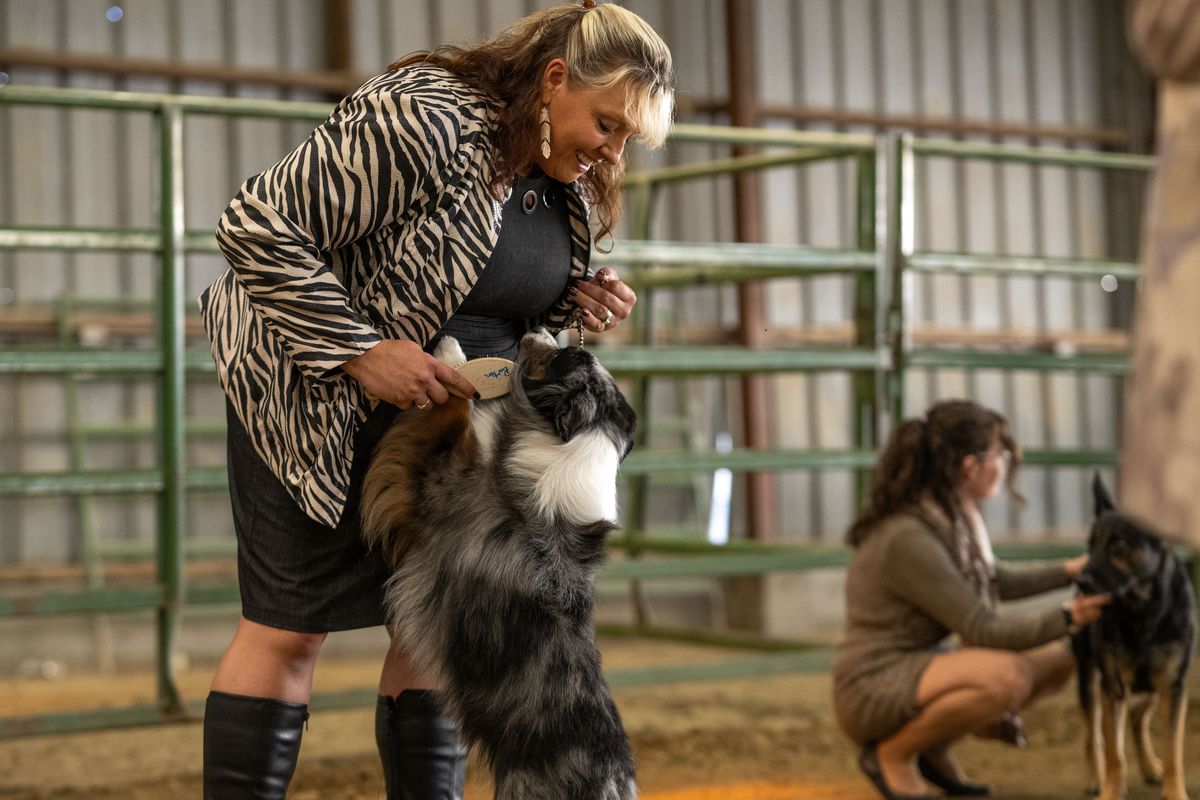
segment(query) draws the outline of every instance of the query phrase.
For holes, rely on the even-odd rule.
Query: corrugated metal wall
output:
[[[1129,70],[1120,40],[1118,0],[759,0],[757,6],[759,101],[765,106],[823,110],[799,124],[785,115],[765,116],[762,124],[870,132],[881,128],[835,112],[1034,124],[1137,128],[1116,113],[1127,106],[1113,71]],[[0,51],[18,49],[313,72],[327,68],[326,2],[319,0],[130,0],[117,24],[105,20],[110,0],[0,0]],[[1118,185],[1093,172],[930,160],[919,167],[918,248],[991,253],[1130,257],[1138,203],[1136,183]],[[146,116],[0,108],[0,223],[53,226],[150,226],[155,224],[156,143]],[[1111,378],[941,371],[912,375],[907,387],[909,409],[949,395],[969,395],[1007,411],[1026,446],[1112,446],[1119,389]],[[921,279],[918,295],[922,323],[980,328],[1108,328],[1122,313],[1097,287],[1055,279],[942,278]],[[350,0],[350,70],[368,76],[399,55],[441,41],[474,40],[547,3],[524,0]],[[240,181],[274,161],[308,132],[304,124],[195,118],[186,125],[188,226],[209,229]],[[154,260],[146,256],[0,252],[0,313],[75,297],[152,299]],[[0,500],[0,564],[78,554],[80,515],[87,514],[103,538],[150,538],[154,505],[148,500],[101,499],[85,503],[55,499]],[[850,247],[854,240],[853,172],[848,165],[826,164],[772,172],[766,180],[765,229],[769,241]],[[664,34],[678,61],[680,98],[690,121],[727,122],[704,101],[728,96],[722,0],[632,0],[626,3]],[[63,434],[70,392],[59,377],[11,377],[0,379],[0,471],[66,469],[72,462]],[[779,446],[851,447],[849,378],[832,376],[772,378]],[[838,538],[853,512],[850,474],[781,474],[782,532],[787,538]],[[655,238],[728,241],[733,237],[731,183],[720,180],[668,190],[653,229]],[[997,531],[1079,527],[1085,516],[1082,477],[1077,469],[1046,475],[1029,470],[1023,483],[1031,502],[1020,515],[1000,502],[988,512]],[[13,83],[326,100],[318,91],[249,86],[231,90],[214,81],[112,76],[1,64]],[[783,327],[844,322],[850,318],[851,287],[839,278],[772,284],[768,323]],[[733,383],[706,379],[683,387],[663,386],[654,397],[663,414],[685,396],[701,439],[738,425]],[[153,391],[118,381],[87,381],[82,419],[94,424],[153,418]],[[736,323],[734,289],[677,291],[659,301],[663,314],[680,323]],[[149,465],[155,453],[148,440],[99,440],[87,449],[87,467]],[[209,535],[230,529],[224,496],[199,495],[192,500],[190,533]],[[220,395],[208,381],[194,381],[187,400],[193,418],[218,422],[224,414]],[[683,144],[667,154],[632,154],[633,167],[724,155],[720,148]],[[669,522],[696,511],[687,492],[664,490],[656,495],[655,517]],[[223,268],[217,257],[191,257],[187,289],[193,297]],[[224,454],[219,439],[192,440],[190,464],[220,464]],[[994,141],[1055,144],[1054,138],[1008,135]],[[80,335],[100,340],[112,335],[96,327]]]

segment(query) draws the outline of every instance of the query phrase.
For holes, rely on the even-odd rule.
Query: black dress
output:
[[[340,522],[334,529],[308,518],[257,454],[232,409],[228,413],[229,483],[238,548],[238,575],[243,617],[266,626],[299,632],[318,633],[383,625],[383,586],[389,573],[379,554],[365,547],[359,533],[359,497],[370,454],[399,409],[381,402],[356,431],[350,495]],[[448,322],[425,349],[430,352],[445,334],[457,338],[468,358],[494,355],[514,359],[527,319],[546,311],[565,291],[570,269],[569,217],[561,184],[545,176],[517,179],[503,208],[501,228],[495,249],[482,276]]]

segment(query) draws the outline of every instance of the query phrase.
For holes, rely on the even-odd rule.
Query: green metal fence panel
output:
[[[978,351],[969,349],[923,348],[911,350],[904,360],[909,367],[951,367],[1006,370],[1079,370],[1114,373],[1124,373],[1128,371],[1128,356],[1123,354],[1091,353],[1070,354],[1027,352]]]
[[[597,253],[591,260],[597,266],[613,265],[621,267],[622,280],[639,290],[791,277],[812,277],[820,275],[874,272],[877,267],[876,255],[872,250],[852,251],[824,248],[758,244],[724,243],[687,243],[628,240],[615,245],[611,253]]]
[[[852,346],[839,348],[654,347],[648,343],[653,304],[647,300],[637,322],[638,345],[618,348],[598,347],[595,352],[613,372],[633,379],[630,398],[644,414],[649,380],[769,372],[848,371],[854,379],[855,427],[853,449],[708,452],[638,449],[627,461],[622,472],[636,481],[650,475],[717,470],[853,469],[863,475],[871,465],[886,421],[903,416],[903,374],[909,367],[946,366],[1008,370],[1087,370],[1120,374],[1127,369],[1124,354],[1000,352],[912,347],[910,276],[922,272],[1137,278],[1137,264],[1094,259],[1004,258],[965,253],[915,252],[914,163],[917,156],[1143,171],[1154,163],[1149,157],[919,139],[906,134],[878,136],[677,125],[671,141],[754,145],[774,151],[629,174],[626,187],[634,198],[635,238],[593,258],[596,265],[617,264],[631,284],[646,293],[678,286],[838,274],[854,279],[854,329]],[[183,220],[183,119],[189,114],[319,121],[329,113],[324,104],[9,86],[0,91],[0,104],[102,109],[152,114],[160,132],[160,225],[153,229],[0,227],[0,249],[148,253],[160,256],[155,349],[15,348],[0,351],[0,374],[65,374],[80,382],[91,376],[129,376],[157,382],[159,403],[156,426],[74,431],[73,436],[158,436],[158,465],[152,469],[0,474],[0,496],[88,495],[154,493],[160,498],[154,587],[103,587],[0,595],[0,617],[29,614],[156,612],[158,696],[155,706],[0,722],[0,737],[98,724],[116,725],[177,718],[197,711],[183,702],[171,675],[170,654],[182,605],[236,602],[236,586],[186,586],[182,568],[185,557],[226,552],[227,544],[186,540],[182,510],[187,492],[224,488],[225,470],[188,468],[184,456],[189,427],[184,420],[185,376],[214,372],[207,348],[184,347],[184,254],[217,252],[210,231],[186,231]],[[825,160],[851,163],[857,170],[855,249],[646,241],[659,187],[704,176],[791,166]],[[605,580],[633,581],[841,567],[849,552],[840,547],[713,549],[694,542],[655,541],[636,523],[627,537],[612,544],[632,557],[617,559],[602,573]],[[1026,463],[1047,466],[1116,464],[1116,453],[1091,449],[1026,452]],[[792,654],[769,663],[757,660],[737,666],[696,666],[697,673],[730,674],[824,664],[828,654]],[[89,557],[131,558],[152,552],[145,544],[109,544],[89,548]],[[1061,549],[1001,544],[995,548],[1002,557],[1061,555]],[[680,674],[649,671],[627,680],[659,680]],[[374,691],[365,690],[346,696],[374,702]],[[640,520],[641,501],[634,497],[632,517]]]
[[[134,374],[139,373],[160,374],[164,367],[164,358],[158,350],[140,349],[117,350],[94,348],[87,348],[75,350],[59,350],[44,348],[25,348],[18,350],[0,350],[0,373],[54,373],[69,372],[79,374]],[[188,348],[182,353],[183,367],[188,372],[216,372],[208,349]]]
[[[841,349],[747,349],[735,347],[689,347],[685,348],[628,346],[617,348],[597,347],[594,351],[602,363],[615,374],[626,375],[668,376],[734,374],[757,372],[795,372],[821,370],[874,369],[887,367],[882,354],[873,350]]]
[[[658,448],[651,450],[633,451],[621,465],[621,475],[664,474],[674,472],[706,472],[718,469],[729,469],[735,471],[802,469],[854,469],[869,468],[875,461],[875,450],[800,450],[778,449],[767,451],[735,448],[727,452],[711,451],[667,450]]]
[[[913,154],[925,156],[939,156],[960,159],[975,159],[1048,165],[1143,171],[1147,171],[1153,168],[1155,161],[1153,156],[1026,146],[909,137]]]
[[[1076,259],[1048,257],[1025,257],[940,253],[916,253],[908,258],[908,268],[915,271],[934,272],[952,272],[971,274],[1057,276],[1079,278],[1100,277],[1111,275],[1119,279],[1134,280],[1140,275],[1140,266],[1134,262]]]

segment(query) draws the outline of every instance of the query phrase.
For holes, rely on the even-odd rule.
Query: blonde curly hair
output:
[[[521,19],[490,40],[470,48],[444,45],[405,56],[389,66],[389,70],[419,64],[434,64],[449,71],[467,83],[501,101],[497,147],[500,157],[492,185],[494,197],[502,197],[517,174],[526,174],[537,162],[539,136],[537,119],[542,74],[550,61],[558,57],[565,61],[571,86],[601,89],[623,84],[627,87],[625,117],[638,140],[652,149],[663,145],[673,120],[675,75],[670,51],[659,35],[637,15],[615,4],[571,4],[556,5]],[[624,165],[598,162],[578,182],[580,193],[596,212],[600,237],[610,234],[621,214],[620,186],[624,172]]]

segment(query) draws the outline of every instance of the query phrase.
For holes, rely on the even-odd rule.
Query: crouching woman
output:
[[[987,795],[989,786],[969,782],[953,757],[952,747],[969,732],[1019,743],[1023,735],[1016,711],[1064,687],[1073,672],[1073,658],[1063,639],[1073,628],[1096,620],[1109,596],[1077,596],[1064,605],[1011,614],[997,607],[999,602],[1065,588],[1086,563],[1086,556],[1044,566],[1016,568],[996,563],[978,505],[1006,483],[1010,494],[1021,454],[1002,415],[968,400],[936,403],[922,418],[908,420],[896,427],[874,471],[868,507],[850,528],[847,541],[854,549],[846,578],[846,628],[833,667],[834,706],[841,729],[861,748],[859,767],[885,798],[907,800],[930,797],[930,782],[953,796]]]

